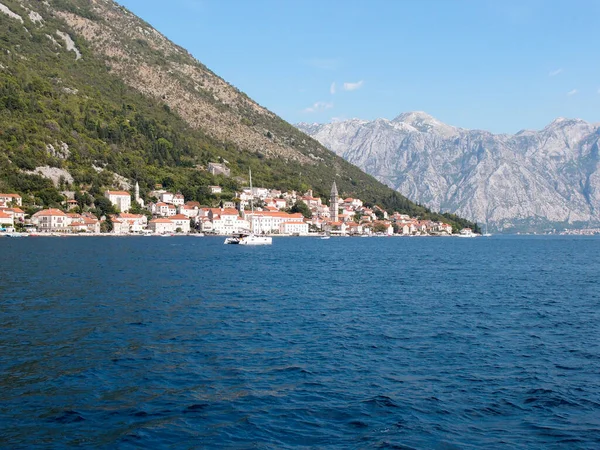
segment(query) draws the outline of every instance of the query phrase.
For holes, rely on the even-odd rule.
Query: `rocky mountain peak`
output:
[[[498,229],[539,231],[549,229],[600,224],[600,164],[596,150],[600,144],[600,127],[580,119],[558,118],[541,130],[523,130],[514,135],[504,134],[496,135],[482,130],[466,130],[446,125],[425,112],[406,112],[388,122],[392,127],[380,126],[381,121],[366,121],[348,128],[344,123],[329,124],[309,134],[329,148],[403,194],[435,209],[456,213]]]
[[[398,124],[402,123],[410,126],[422,133],[435,133],[447,136],[453,135],[457,133],[457,129],[442,122],[430,115],[422,111],[415,111],[411,112],[402,113],[392,120],[393,123]]]

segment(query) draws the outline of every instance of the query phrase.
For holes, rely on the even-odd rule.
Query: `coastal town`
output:
[[[72,198],[66,199],[62,208],[42,209],[28,216],[22,208],[22,197],[15,193],[0,193],[0,231],[9,236],[38,234],[43,235],[177,235],[181,234],[228,235],[251,232],[263,235],[298,236],[319,235],[345,236],[394,235],[404,236],[453,235],[452,226],[446,223],[420,219],[396,212],[390,214],[379,206],[366,207],[359,198],[340,198],[335,181],[332,187],[328,206],[320,197],[314,197],[312,190],[302,193],[292,191],[286,192],[261,187],[245,188],[235,194],[235,201],[221,201],[218,207],[205,206],[195,201],[187,201],[181,193],[170,192],[159,186],[147,195],[152,201],[145,203],[140,196],[139,186],[136,182],[133,193],[127,191],[107,190],[103,194],[117,213],[98,217],[90,211],[82,211],[78,202]],[[222,193],[222,186],[208,186],[212,194]],[[462,229],[463,234],[472,230]],[[138,213],[132,213],[133,205]]]

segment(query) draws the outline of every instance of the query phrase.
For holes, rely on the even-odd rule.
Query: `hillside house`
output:
[[[131,207],[131,196],[129,192],[123,191],[111,191],[109,190],[105,192],[105,197],[107,197],[113,205],[117,208],[119,212],[128,212]]]

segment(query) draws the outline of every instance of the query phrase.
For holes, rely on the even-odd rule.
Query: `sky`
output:
[[[423,111],[450,125],[499,133],[514,133],[523,129],[541,129],[558,117],[578,118],[600,123],[600,40],[597,33],[600,2],[591,0],[308,0],[117,0],[123,5],[190,53],[214,72],[264,106],[290,122],[327,122],[352,118],[371,120],[381,117],[391,119],[406,111]]]

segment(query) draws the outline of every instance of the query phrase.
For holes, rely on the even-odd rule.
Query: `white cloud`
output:
[[[336,93],[336,84],[337,83],[333,82],[330,87],[330,92],[332,95]]]
[[[346,91],[353,91],[358,89],[362,87],[365,81],[361,80],[357,82],[345,82],[343,85],[343,89]]]
[[[563,69],[561,68],[554,70],[548,73],[550,74],[547,74],[551,77],[558,75],[563,72]]]
[[[577,94],[579,91],[577,89],[573,89],[566,94],[569,96],[571,96]]]
[[[329,109],[333,108],[333,103],[331,102],[325,102],[320,101],[316,102],[311,106],[304,109],[303,112],[308,113],[312,113]]]

